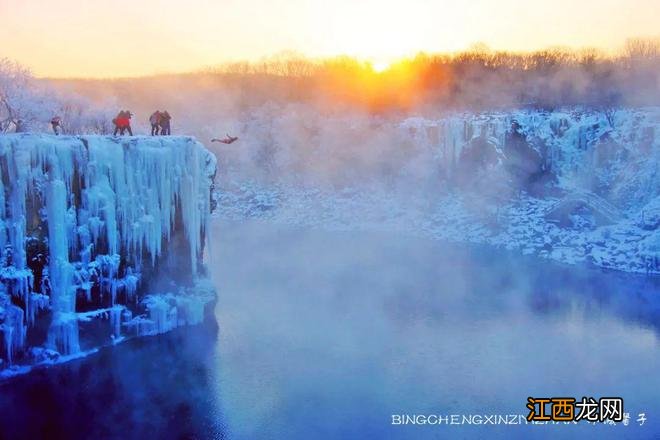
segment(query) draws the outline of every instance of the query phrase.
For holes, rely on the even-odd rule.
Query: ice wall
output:
[[[530,110],[476,114],[468,113],[432,119],[418,117],[406,119],[398,127],[413,138],[415,147],[432,151],[434,156],[433,166],[444,171],[445,175],[450,176],[457,171],[457,165],[462,151],[474,138],[483,137],[497,147],[505,147],[507,134],[511,132],[512,123],[518,123],[518,130],[532,148],[540,154],[548,169],[557,176],[560,187],[570,190],[593,191],[623,209],[640,208],[660,195],[660,188],[657,182],[657,173],[660,165],[659,106],[639,109],[609,109],[589,111],[578,109],[548,111]]]
[[[210,193],[216,166],[215,157],[190,137],[159,137],[55,136],[35,134],[0,135],[0,334],[0,358],[5,366],[36,351],[28,349],[35,346],[65,355],[74,354],[80,350],[85,331],[99,333],[88,323],[99,317],[108,319],[108,337],[121,338],[130,327],[127,322],[139,316],[149,319],[149,307],[143,303],[140,288],[156,275],[166,252],[179,270],[177,276],[192,285],[198,280],[198,271],[203,261],[203,248],[209,237]]]

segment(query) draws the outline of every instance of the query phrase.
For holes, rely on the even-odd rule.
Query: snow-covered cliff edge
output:
[[[36,134],[0,135],[0,371],[16,366],[45,362],[91,350],[100,345],[118,341],[128,336],[163,332],[179,325],[199,323],[202,319],[205,305],[214,299],[212,289],[202,287],[203,255],[209,232],[210,193],[216,168],[215,157],[191,137],[142,137],[120,138],[104,136],[55,136]]]

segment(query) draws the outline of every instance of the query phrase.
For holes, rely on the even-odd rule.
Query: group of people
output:
[[[167,110],[162,112],[158,110],[150,116],[149,121],[151,125],[151,135],[171,135],[170,123],[171,117]]]
[[[171,117],[168,111],[157,111],[148,118],[151,126],[151,135],[171,135]],[[133,113],[128,110],[121,110],[118,114],[112,121],[115,127],[113,136],[124,135],[127,131],[130,136],[133,136],[131,125],[131,121]]]
[[[171,116],[167,110],[161,112],[157,109],[149,118],[149,122],[151,126],[151,136],[164,135],[171,135]],[[133,113],[128,110],[121,110],[112,121],[115,127],[113,135],[117,136],[118,134],[123,136],[127,131],[130,136],[133,136],[131,125],[131,121]],[[59,135],[62,130],[62,118],[59,116],[54,116],[50,121],[54,134]],[[226,137],[222,139],[214,138],[210,142],[218,142],[226,144],[230,144],[238,140],[238,137],[234,137],[226,133]],[[19,131],[17,123],[17,133]]]

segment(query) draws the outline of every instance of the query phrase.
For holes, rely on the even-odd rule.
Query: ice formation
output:
[[[150,302],[140,290],[167,260],[182,273],[177,274],[191,286],[198,281],[205,243],[209,240],[210,193],[216,165],[215,157],[194,139],[185,137],[133,137],[124,139],[102,136],[56,136],[32,134],[0,135],[0,328],[1,338],[0,369],[18,361],[29,363],[29,354],[49,350],[68,356],[111,340],[118,340],[130,332],[129,321],[140,315],[160,331],[163,317],[154,313]],[[180,293],[187,298],[176,301],[201,307],[210,301],[209,293],[193,294],[194,286]],[[30,343],[39,350],[30,350],[26,341],[40,320],[50,323],[42,342],[36,332]],[[99,319],[108,320],[107,331],[100,333],[89,324]],[[196,317],[183,323],[199,321],[197,312],[185,312]]]
[[[452,114],[435,118],[379,119],[361,120],[349,117],[336,121],[330,118],[318,123],[312,116],[299,114],[295,120],[312,134],[305,148],[314,152],[313,162],[331,163],[331,157],[348,156],[340,141],[325,155],[324,142],[335,139],[323,131],[330,126],[338,137],[344,132],[336,129],[340,124],[349,127],[348,138],[367,131],[370,138],[379,136],[368,152],[362,144],[353,156],[362,160],[342,161],[341,173],[351,166],[359,167],[370,159],[379,164],[385,159],[393,161],[386,169],[389,184],[384,186],[382,168],[375,171],[376,178],[369,181],[371,169],[363,166],[356,172],[364,181],[345,179],[333,169],[331,185],[315,182],[310,178],[281,180],[276,183],[235,175],[221,182],[222,191],[218,192],[219,215],[231,218],[265,218],[282,223],[344,230],[374,228],[398,231],[446,240],[489,244],[566,263],[585,263],[609,269],[641,273],[660,273],[660,107],[630,109],[585,110],[576,108],[551,111],[530,110]],[[524,153],[553,179],[538,192],[518,191],[525,186],[511,182],[511,175],[504,165],[511,159],[508,138],[516,121]],[[480,153],[490,153],[493,159],[485,173],[463,188],[455,184],[459,175],[474,177],[481,165],[478,161],[464,163],[469,148],[481,148]],[[286,158],[301,156],[291,142],[280,141],[273,156]],[[285,134],[292,115],[272,116],[272,131]],[[268,136],[264,135],[242,150],[260,151],[260,144],[268,145]],[[394,154],[404,147],[406,156]]]

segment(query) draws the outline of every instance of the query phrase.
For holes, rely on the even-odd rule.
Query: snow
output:
[[[176,254],[177,265],[192,270],[192,282],[197,278],[197,270],[202,261],[202,250],[209,240],[210,192],[216,164],[215,157],[191,137],[163,137],[55,136],[40,134],[0,135],[0,203],[0,230],[1,259],[0,274],[0,331],[3,335],[4,358],[11,364],[15,359],[14,354],[26,351],[25,334],[45,310],[51,312],[52,320],[45,346],[65,356],[76,355],[81,345],[79,323],[98,318],[109,319],[109,334],[115,341],[122,338],[122,315],[129,303],[137,308],[145,269],[153,272],[173,235],[180,233],[185,237],[186,254]],[[79,312],[81,297],[83,305],[87,312]]]
[[[153,335],[168,332],[178,327],[199,324],[203,322],[205,309],[215,298],[213,287],[200,280],[194,288],[173,293],[151,294],[146,296],[142,302],[146,309],[146,313],[137,316],[123,324],[128,328],[133,328],[136,336]]]
[[[657,263],[653,263],[659,252],[650,242],[659,235],[657,231],[645,231],[626,218],[615,224],[590,230],[560,228],[545,217],[557,203],[558,199],[540,199],[524,195],[500,207],[498,211],[484,212],[474,207],[479,202],[457,194],[439,195],[431,201],[424,198],[392,193],[373,188],[355,190],[349,197],[330,191],[307,190],[285,186],[276,187],[242,183],[240,187],[235,187],[232,192],[222,192],[218,195],[219,207],[216,215],[226,219],[239,220],[246,218],[261,219],[283,224],[338,230],[375,230],[402,233],[446,241],[485,244],[570,264],[589,263],[606,268],[639,273],[660,273]],[[267,199],[272,205],[264,204]]]
[[[388,184],[383,184],[383,177],[363,166],[366,145],[354,145],[356,160],[343,162],[343,168],[354,167],[363,178],[359,181],[343,179],[341,173],[334,173],[329,185],[313,168],[304,168],[297,174],[281,168],[278,179],[259,178],[235,172],[217,187],[218,216],[233,219],[256,218],[282,223],[343,230],[377,229],[424,236],[433,239],[485,244],[570,264],[590,264],[609,269],[641,273],[659,273],[657,238],[660,214],[660,135],[660,107],[630,109],[611,109],[607,112],[572,109],[549,111],[524,110],[501,112],[451,114],[435,118],[414,117],[403,120],[348,120],[326,120],[309,131],[322,133],[324,126],[333,127],[343,123],[355,130],[351,135],[366,131],[385,133],[388,140],[406,148],[406,158],[392,158],[395,175],[387,174]],[[463,150],[474,139],[483,137],[502,154],[507,132],[516,120],[525,139],[542,156],[545,168],[556,176],[556,181],[545,194],[531,194],[514,187],[503,178],[495,179],[485,187],[494,194],[456,186],[452,180],[461,170],[458,163]],[[331,161],[330,155],[344,154],[343,144],[328,152],[325,144],[312,137],[307,147],[316,162]],[[275,156],[288,157],[301,154],[292,145],[280,140]],[[369,152],[378,160],[395,150],[395,146],[381,145]],[[554,220],[561,207],[567,207],[571,225],[560,225]],[[282,132],[287,116],[282,115],[269,121],[275,132]],[[248,138],[245,148],[251,151],[260,151]],[[571,207],[587,206],[587,212],[572,212]],[[229,161],[230,168],[241,168]]]

